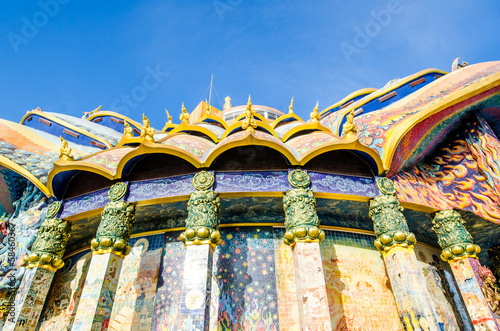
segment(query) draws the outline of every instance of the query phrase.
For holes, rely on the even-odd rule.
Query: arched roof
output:
[[[407,97],[389,106],[374,113],[365,114],[354,120],[358,129],[360,142],[378,152],[389,175],[393,175],[402,169],[412,165],[429,153],[433,148],[454,126],[461,117],[476,106],[487,107],[498,105],[498,97],[500,81],[500,62],[488,62],[469,66],[451,73],[426,86]]]
[[[448,74],[430,69],[392,83],[377,91],[369,89],[357,91],[330,107],[342,107],[337,111],[325,116],[317,123],[305,122],[295,114],[284,114],[266,106],[253,106],[256,110],[267,109],[283,115],[272,122],[257,112],[254,116],[256,123],[255,132],[247,132],[241,128],[245,115],[241,114],[227,122],[223,118],[224,112],[202,116],[192,123],[171,124],[168,132],[157,132],[153,143],[136,136],[131,138],[130,143],[124,146],[114,144],[110,140],[119,141],[123,134],[103,125],[106,117],[125,120],[124,116],[110,112],[94,112],[85,121],[65,115],[42,112],[38,110],[29,112],[23,119],[22,124],[37,121],[47,126],[43,132],[28,126],[0,120],[0,176],[0,188],[15,180],[6,178],[20,176],[31,181],[49,196],[62,191],[76,173],[91,173],[111,181],[126,179],[140,160],[155,159],[144,157],[155,154],[164,154],[162,159],[187,161],[189,170],[210,168],[219,157],[232,149],[249,145],[266,146],[270,156],[272,151],[279,152],[290,166],[318,165],[328,159],[322,155],[334,158],[340,155],[357,155],[351,159],[368,164],[372,175],[382,175],[393,176],[414,165],[428,155],[469,112],[480,111],[491,124],[493,131],[500,132],[500,126],[495,121],[500,118],[500,62],[489,62],[468,66]],[[107,144],[104,149],[94,145],[76,144],[69,140],[76,161],[66,161],[59,159],[60,140],[51,127],[57,125],[80,135],[88,135],[92,140]],[[348,137],[338,136],[342,120],[348,112],[374,100],[381,104],[380,100],[394,91],[400,96],[399,100],[394,99],[377,110],[359,113],[353,121],[358,133]],[[12,204],[12,195],[2,199],[2,206]],[[243,110],[245,106],[238,106],[225,110]],[[402,88],[413,89],[411,94],[404,94]],[[45,124],[39,119],[50,121],[51,125]],[[137,127],[141,124],[129,122]]]

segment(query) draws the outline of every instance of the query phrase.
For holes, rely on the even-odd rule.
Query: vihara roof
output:
[[[219,113],[202,102],[187,123],[167,123],[163,131],[157,130],[152,142],[139,137],[144,125],[120,114],[104,110],[96,111],[82,119],[63,114],[34,110],[27,113],[19,124],[0,119],[1,165],[36,184],[47,196],[57,196],[56,187],[67,185],[69,178],[77,172],[90,172],[111,180],[126,180],[124,169],[133,169],[132,163],[147,155],[163,154],[182,159],[198,169],[209,168],[222,155],[230,150],[250,145],[263,146],[280,153],[290,167],[307,167],[308,163],[324,154],[334,151],[345,151],[355,155],[370,168],[373,176],[394,176],[414,166],[432,153],[437,145],[473,110],[483,111],[485,119],[500,119],[500,61],[475,64],[449,73],[433,69],[428,69],[389,84],[380,89],[365,89],[354,92],[320,112],[321,120],[304,119],[292,112],[287,114],[266,106],[251,105],[250,128],[245,127],[247,105],[236,106]],[[67,140],[75,157],[74,161],[59,160],[59,135]],[[354,125],[358,132],[347,137],[343,129],[347,115],[354,111]],[[279,117],[273,120],[262,117],[259,111],[275,112]],[[223,115],[234,111],[242,114],[226,122]],[[123,136],[126,121],[132,129],[132,136]],[[499,136],[500,125],[492,124],[492,129]]]

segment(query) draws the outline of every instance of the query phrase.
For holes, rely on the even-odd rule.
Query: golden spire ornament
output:
[[[319,121],[321,117],[320,116],[318,112],[318,101],[315,107],[311,113],[310,115],[311,123],[315,123]]]
[[[150,142],[154,143],[155,141],[154,136],[155,130],[152,128],[151,128],[149,119],[143,113],[143,129],[141,132],[141,133],[140,137]]]
[[[126,120],[124,120],[124,127],[125,125],[124,132],[124,137],[133,137],[133,130],[132,128]]]
[[[352,110],[347,116],[346,121],[347,122],[343,124],[344,139],[352,136],[358,132],[358,131],[355,125],[354,124],[354,110]]]
[[[169,113],[167,109],[165,108],[166,113],[168,118],[168,122],[166,123],[171,124],[172,124],[172,117]]]
[[[67,141],[66,141],[61,135],[60,138],[62,145],[60,149],[60,153],[59,158],[64,160],[67,161],[72,161],[74,160],[73,156],[70,155],[72,150],[69,146]]]
[[[287,114],[291,114],[295,113],[293,111],[293,102],[294,98],[292,96],[291,102],[289,106],[289,113]]]
[[[188,113],[186,108],[185,107],[183,101],[182,103],[182,112],[180,116],[180,120],[182,124],[184,122],[186,123],[190,122],[189,121],[190,114]]]
[[[247,133],[255,133],[255,129],[257,126],[256,119],[255,121],[254,115],[255,111],[252,107],[251,98],[250,94],[249,96],[246,110],[245,111],[245,119],[243,120],[242,127]]]

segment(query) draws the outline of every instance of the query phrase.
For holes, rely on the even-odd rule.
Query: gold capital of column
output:
[[[299,168],[290,172],[288,176],[289,182],[293,188],[284,195],[283,202],[285,217],[285,223],[286,231],[283,238],[284,243],[293,247],[296,242],[320,242],[325,238],[325,234],[323,230],[319,229],[320,221],[317,214],[316,207],[316,202],[313,191],[309,187],[311,182],[308,174]]]
[[[95,237],[91,242],[92,254],[102,254],[111,253],[122,258],[129,254],[131,248],[128,244],[132,230],[133,223],[135,220],[135,206],[124,201],[120,201],[125,195],[127,191],[127,184],[120,182],[113,185],[108,192],[108,196],[110,200],[106,205],[101,214],[101,220]]]
[[[392,248],[397,247],[407,248],[415,246],[416,240],[415,235],[409,231],[406,219],[402,212],[404,210],[396,196],[395,188],[393,182],[389,179],[384,177],[377,179],[377,186],[382,194],[370,201],[370,206],[369,215],[372,219],[374,224],[374,231],[377,237],[374,243],[377,249],[383,253],[389,252]]]
[[[473,244],[472,237],[465,227],[465,222],[457,211],[453,210],[444,210],[435,214],[432,224],[433,225],[432,229],[438,236],[438,243],[442,249],[441,257],[444,261],[455,260],[471,257],[472,258],[477,258],[477,254],[481,251],[480,246]]]
[[[217,245],[222,242],[221,234],[218,229],[219,225],[219,221],[218,216],[220,212],[220,199],[217,193],[214,192],[213,187],[215,180],[214,175],[207,171],[202,171],[193,176],[193,185],[196,191],[191,193],[188,203],[188,216],[186,220],[186,230],[181,234],[180,238],[186,246],[191,245],[196,245],[209,244],[213,249]]]
[[[33,268],[38,267],[49,270],[54,272],[63,267],[64,263],[63,258],[67,243],[70,236],[70,227],[69,223],[57,218],[56,217],[60,210],[61,206],[61,202],[57,201],[51,204],[47,209],[45,219],[39,228],[37,236],[32,246],[32,252],[23,258],[24,262],[28,264],[26,268]]]

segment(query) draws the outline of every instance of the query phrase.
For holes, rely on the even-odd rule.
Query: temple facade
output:
[[[500,330],[500,142],[500,61],[469,65],[454,63],[451,73],[430,69],[390,82],[380,89],[366,88],[354,92],[323,110],[313,104],[308,119],[294,113],[293,98],[288,110],[252,104],[250,96],[246,105],[233,106],[229,97],[221,111],[203,101],[191,112],[182,105],[178,121],[168,113],[164,128],[152,128],[146,114],[138,121],[99,107],[78,118],[37,108],[27,112],[18,124],[0,119],[0,210],[1,218],[0,273],[1,330],[288,330],[416,330]]]

